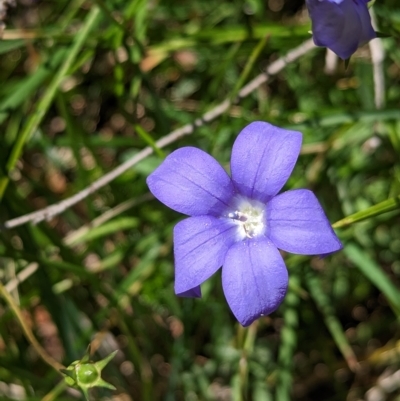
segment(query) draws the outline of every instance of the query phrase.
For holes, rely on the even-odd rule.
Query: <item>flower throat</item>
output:
[[[265,214],[265,205],[261,204],[260,202],[242,197],[236,197],[233,203],[233,206],[228,213],[227,217],[232,220],[235,224],[239,226],[241,236],[249,238],[253,238],[264,234],[266,225]]]

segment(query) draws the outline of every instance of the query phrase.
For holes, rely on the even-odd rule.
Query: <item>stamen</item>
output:
[[[244,237],[253,238],[257,236],[262,235],[265,231],[266,222],[265,219],[265,205],[259,202],[254,200],[250,200],[246,198],[240,197],[241,198],[236,198],[233,204],[234,211],[228,212],[227,217],[233,220],[240,228],[240,232]]]

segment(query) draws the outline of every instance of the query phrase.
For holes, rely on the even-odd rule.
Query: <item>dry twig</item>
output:
[[[375,106],[378,110],[383,108],[385,104],[385,77],[383,69],[383,64],[385,56],[385,51],[383,47],[382,41],[379,37],[369,42],[370,49],[373,68],[374,87],[375,95]],[[373,26],[376,31],[378,30],[375,14],[372,7],[370,11]]]
[[[17,5],[16,4],[15,0],[0,0],[0,37],[2,37],[2,35],[6,25],[5,26],[4,20],[6,20],[8,7],[13,6]]]
[[[214,120],[228,110],[231,105],[237,103],[265,83],[273,76],[280,72],[288,65],[315,48],[313,40],[309,39],[269,65],[264,73],[260,74],[242,88],[234,100],[226,99],[192,123],[186,125],[173,131],[156,142],[156,148],[163,148],[186,135],[192,134],[198,126],[200,127]],[[3,228],[8,229],[23,225],[29,222],[36,224],[44,220],[48,220],[60,214],[106,185],[121,175],[135,165],[153,153],[152,147],[146,147],[133,157],[120,165],[97,180],[87,187],[71,197],[42,209],[10,220],[4,223]]]

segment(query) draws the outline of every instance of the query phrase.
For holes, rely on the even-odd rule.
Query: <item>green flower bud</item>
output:
[[[100,376],[100,371],[97,370],[95,365],[90,363],[85,363],[87,364],[77,364],[76,369],[77,381],[83,385],[92,385],[97,382]]]
[[[115,355],[117,351],[113,352],[104,359],[97,362],[93,362],[89,360],[90,346],[81,360],[74,361],[65,369],[61,370],[65,377],[65,381],[68,386],[80,388],[88,401],[88,389],[95,387],[102,387],[115,390],[115,387],[109,383],[105,382],[101,377],[101,371]]]

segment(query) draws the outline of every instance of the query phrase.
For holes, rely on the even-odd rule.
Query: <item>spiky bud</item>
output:
[[[88,401],[88,390],[93,387],[102,387],[115,390],[115,387],[111,384],[104,381],[101,377],[101,371],[115,355],[117,351],[113,352],[105,358],[97,362],[93,362],[89,360],[90,350],[90,345],[87,351],[81,360],[74,361],[65,369],[61,369],[61,371],[65,377],[65,382],[72,387],[77,387],[82,390],[82,391]]]

